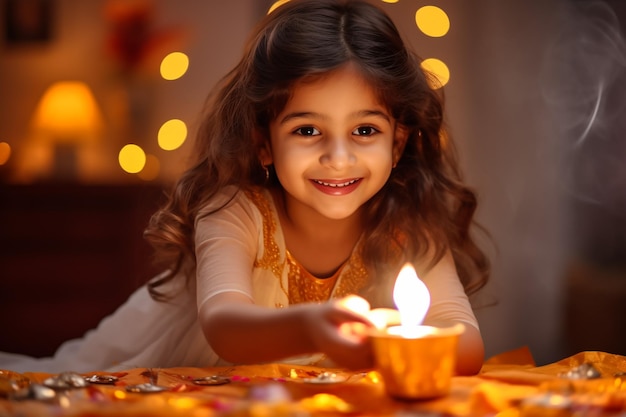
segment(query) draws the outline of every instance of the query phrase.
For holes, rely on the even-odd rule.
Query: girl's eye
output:
[[[376,133],[378,133],[378,130],[371,126],[359,126],[351,133],[358,136],[371,136]]]
[[[320,134],[320,132],[315,128],[311,126],[305,126],[299,128],[294,131],[294,133],[304,136],[315,136]]]

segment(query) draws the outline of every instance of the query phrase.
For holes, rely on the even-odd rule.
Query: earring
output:
[[[270,174],[268,166],[264,165],[263,164],[263,168],[265,173],[265,180],[266,182],[269,181]]]

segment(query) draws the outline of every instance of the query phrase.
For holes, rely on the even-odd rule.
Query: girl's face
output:
[[[287,211],[312,212],[330,219],[343,219],[352,215],[366,202],[381,189],[389,177],[393,165],[400,157],[406,138],[384,106],[379,102],[374,91],[353,67],[347,66],[313,82],[295,84],[292,96],[284,109],[270,125],[270,142],[262,153],[262,164],[267,165],[273,163],[278,178],[285,191]]]

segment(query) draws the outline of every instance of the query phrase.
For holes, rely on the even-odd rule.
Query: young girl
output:
[[[476,205],[475,195],[461,182],[452,142],[444,129],[442,100],[420,68],[420,60],[406,47],[391,20],[380,9],[364,1],[293,0],[277,8],[261,22],[238,65],[224,78],[208,102],[206,115],[195,142],[195,163],[178,181],[166,205],[153,216],[146,235],[167,271],[136,292],[120,309],[82,339],[65,343],[54,358],[13,365],[14,369],[81,371],[146,366],[205,366],[273,361],[325,364],[356,369],[373,366],[371,348],[365,333],[345,333],[346,324],[371,325],[366,316],[345,307],[350,296],[375,307],[393,307],[391,296],[394,281],[403,263],[412,262],[431,293],[431,305],[425,322],[459,322],[465,325],[458,352],[458,374],[475,374],[483,364],[483,342],[467,296],[486,284],[489,262],[469,234]]]

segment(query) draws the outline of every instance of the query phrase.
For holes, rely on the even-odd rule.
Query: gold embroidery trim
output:
[[[314,276],[299,264],[288,250],[286,256],[289,267],[288,278],[288,295],[290,303],[319,302],[323,302],[329,300],[333,290],[338,280],[342,267],[331,277],[321,279]]]
[[[263,253],[262,257],[256,257],[253,267],[271,271],[275,277],[279,280],[281,289],[287,297],[288,295],[287,289],[284,288],[282,282],[282,272],[284,268],[284,261],[281,263],[280,254],[280,249],[274,238],[276,231],[276,225],[269,201],[265,197],[261,190],[250,190],[245,192],[246,195],[260,211],[263,221]]]
[[[275,240],[275,236],[277,225],[269,202],[261,190],[251,190],[245,192],[247,196],[259,210],[263,219],[263,240],[264,246],[262,256],[255,259],[254,267],[269,270],[279,280],[281,288],[289,300],[289,304],[308,302],[321,302],[329,300],[331,297],[338,298],[357,293],[368,283],[368,273],[362,262],[358,248],[354,251],[348,260],[331,278],[317,278],[304,269],[290,254],[286,249],[285,259],[281,260],[281,255],[279,247]],[[285,266],[289,268],[287,272],[287,288],[283,287],[282,274]]]

